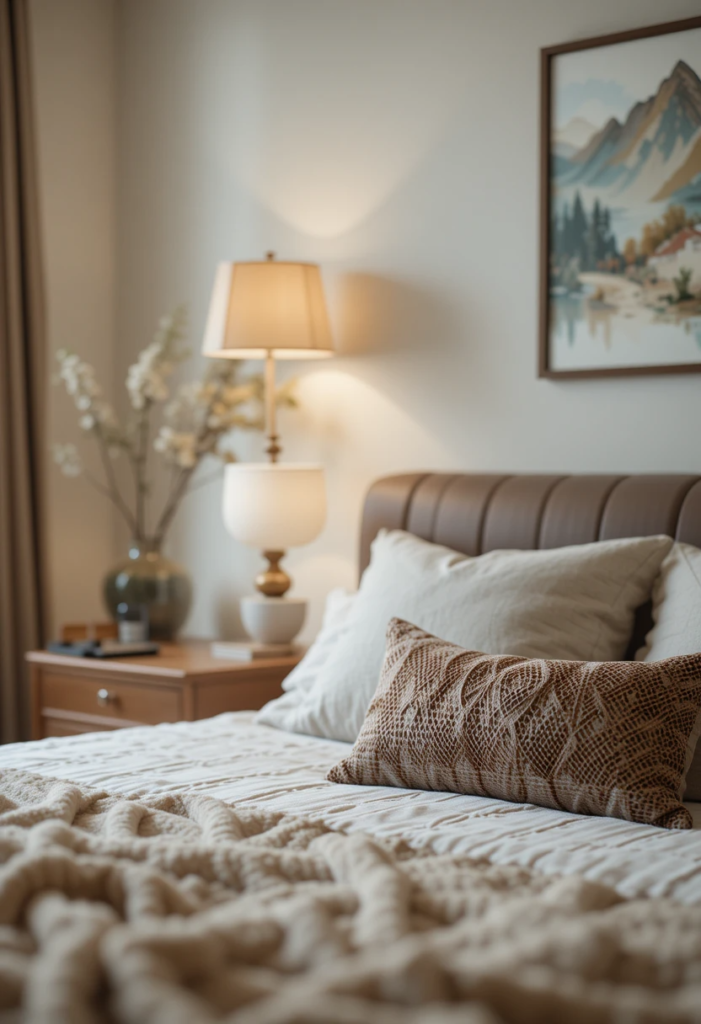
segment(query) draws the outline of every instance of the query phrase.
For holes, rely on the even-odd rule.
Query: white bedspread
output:
[[[696,820],[693,831],[670,831],[613,819],[583,816],[485,798],[393,789],[343,786],[325,782],[325,773],[350,747],[346,744],[287,733],[254,724],[252,714],[238,712],[203,721],[100,733],[0,747],[0,768],[16,768],[120,792],[151,794],[186,789],[209,794],[239,806],[262,807],[299,814],[348,831],[360,830],[379,836],[402,837],[413,846],[486,858],[493,863],[530,866],[546,873],[578,873],[613,886],[626,895],[662,895],[701,905],[701,804],[688,804]]]
[[[319,822],[257,808],[234,808],[203,794],[166,794],[130,799],[22,772],[2,771],[0,793],[0,1021],[9,1024],[441,1024],[700,1024],[701,909],[662,899],[624,900],[611,888],[579,878],[556,878],[522,868],[409,850],[405,844],[328,830]]]

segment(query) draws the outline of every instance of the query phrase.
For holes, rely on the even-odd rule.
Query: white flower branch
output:
[[[59,365],[58,382],[63,383],[78,412],[80,427],[97,441],[105,479],[101,482],[83,467],[75,444],[53,445],[54,460],[67,477],[84,476],[91,485],[111,500],[125,520],[135,540],[161,545],[186,493],[215,479],[215,474],[192,483],[199,465],[210,456],[224,463],[236,460],[232,452],[222,447],[223,440],[235,429],[263,430],[263,380],[259,375],[240,380],[239,363],[225,360],[211,362],[203,380],[181,385],[171,399],[169,380],[178,364],[189,355],[181,343],[185,328],[185,314],[182,307],[160,321],[156,335],[128,371],[126,386],[132,413],[124,429],[105,400],[91,365],[63,350],[57,353]],[[152,532],[148,528],[150,453],[156,451],[172,469],[172,477],[166,500]],[[131,471],[133,490],[131,501],[124,498],[112,461],[120,455],[126,456]],[[293,380],[280,388],[275,399],[281,406],[296,407]],[[152,441],[154,413],[160,406],[162,421]]]

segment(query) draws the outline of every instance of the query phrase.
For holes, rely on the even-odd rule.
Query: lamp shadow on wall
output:
[[[336,308],[336,354],[345,357],[372,356],[381,354],[419,352],[431,358],[447,356],[462,347],[458,314],[446,294],[405,280],[377,275],[352,273],[344,275],[340,283]]]
[[[265,566],[265,561],[260,552],[237,542],[224,530],[223,536],[226,547],[227,572],[218,579],[209,596],[209,618],[213,622],[217,637],[225,639],[243,639],[246,635],[240,613],[240,598],[254,592],[253,582],[255,577]],[[218,494],[217,509],[221,507],[221,496]]]
[[[222,589],[216,596],[214,603],[214,618],[217,637],[227,640],[240,639],[245,639],[246,636],[240,613],[240,599],[243,595]]]
[[[302,415],[301,428],[314,436],[316,458],[329,467],[344,460],[344,445],[350,443],[356,459],[368,432],[376,434],[371,462],[375,468],[382,462],[377,441],[394,451],[398,436],[412,437],[417,450],[439,454],[440,442],[432,440],[442,408],[460,399],[464,383],[459,366],[454,380],[445,368],[457,363],[456,354],[462,351],[461,364],[465,364],[464,318],[451,297],[444,292],[406,279],[362,273],[347,273],[336,278],[333,299],[333,335],[337,359],[309,362],[298,380]],[[359,476],[364,477],[364,466],[353,466]]]

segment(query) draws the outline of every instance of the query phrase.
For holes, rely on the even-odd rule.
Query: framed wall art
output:
[[[701,371],[701,19],[697,18],[550,47],[541,51],[541,273],[540,376],[553,378]]]

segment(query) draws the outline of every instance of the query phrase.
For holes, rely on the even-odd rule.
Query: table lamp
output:
[[[269,565],[255,579],[258,595],[242,598],[241,615],[244,626],[254,641],[265,644],[288,644],[302,628],[308,603],[304,599],[284,597],[293,582],[279,564],[287,549],[309,543],[317,537],[324,525],[326,514],[326,502],[323,469],[318,466],[287,464],[241,464],[229,464],[225,470],[223,501],[223,519],[228,532],[239,541],[262,551]]]
[[[276,261],[274,252],[268,252],[265,261],[223,262],[218,265],[205,331],[203,353],[214,358],[265,359],[265,405],[268,445],[266,449],[270,462],[275,463],[281,450],[276,429],[275,402],[275,359],[325,358],[334,354],[320,271],[316,264]]]
[[[323,471],[319,466],[279,465],[280,446],[275,414],[275,358],[286,359],[324,358],[334,354],[319,267],[315,264],[277,261],[271,251],[263,261],[218,264],[204,337],[203,354],[214,358],[265,359],[265,404],[268,464],[230,464],[225,469],[223,516],[228,532],[239,541],[262,550],[269,567],[255,579],[259,595],[241,599],[242,622],[253,640],[265,644],[288,644],[302,627],[306,611],[306,600],[284,597],[292,582],[279,563],[288,548],[309,543],[319,534],[325,521],[326,505]]]

